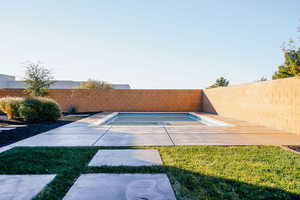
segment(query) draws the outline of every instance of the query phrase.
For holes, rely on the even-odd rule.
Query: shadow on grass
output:
[[[166,173],[170,180],[173,188],[176,194],[177,200],[183,200],[187,199],[192,200],[204,199],[209,200],[232,199],[251,199],[255,200],[262,199],[277,199],[288,200],[286,199],[295,200],[300,199],[299,194],[293,193],[280,189],[271,187],[267,187],[259,186],[238,181],[234,180],[197,173],[190,171],[178,168],[171,166],[166,166],[158,167],[160,166],[146,167],[129,167],[124,166],[120,167],[91,167],[87,169],[84,173]]]
[[[259,186],[229,179],[202,174],[172,166],[133,167],[122,166],[116,167],[88,167],[87,165],[92,158],[100,148],[88,147],[74,147],[67,148],[59,147],[53,148],[49,147],[27,148],[19,147],[0,154],[0,174],[57,174],[56,178],[34,199],[39,200],[62,199],[66,193],[76,180],[82,173],[166,173],[170,180],[178,200],[209,199],[207,200],[220,199],[291,199],[295,200],[300,199],[299,194],[293,193],[277,188]]]

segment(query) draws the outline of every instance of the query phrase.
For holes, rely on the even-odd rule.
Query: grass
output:
[[[57,177],[34,199],[38,200],[45,199],[49,200],[54,199],[62,199],[79,175],[83,173],[166,173],[169,177],[178,200],[221,199],[300,199],[300,155],[292,152],[283,150],[279,147],[265,146],[233,146],[229,147],[215,146],[184,146],[180,147],[151,147],[151,149],[158,149],[164,162],[164,166],[142,167],[87,167],[88,162],[101,147],[19,147],[0,154],[0,174],[57,174]]]

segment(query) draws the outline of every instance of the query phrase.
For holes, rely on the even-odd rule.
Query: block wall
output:
[[[300,78],[288,78],[277,80],[269,81],[238,85],[220,88],[210,89],[203,90],[203,112],[218,114],[222,116],[243,120],[270,127],[281,130],[300,134]]]

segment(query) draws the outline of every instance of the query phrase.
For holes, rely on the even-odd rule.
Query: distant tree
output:
[[[44,66],[39,62],[36,63],[30,62],[29,63],[25,65],[25,76],[26,90],[30,95],[35,96],[44,96],[48,94],[48,90],[53,83],[55,82],[53,77],[51,71]]]
[[[94,79],[90,79],[86,82],[84,82],[79,85],[79,86],[74,87],[74,89],[113,89],[112,85],[103,81],[93,80]]]
[[[277,79],[291,77],[300,76],[300,47],[297,51],[295,48],[291,48],[287,49],[284,49],[285,62],[283,65],[279,66],[278,71],[274,73],[275,74],[271,77],[274,79]]]
[[[229,85],[229,81],[223,77],[219,77],[221,78],[218,78],[214,84],[208,87],[209,88],[210,88],[225,87]]]
[[[297,41],[299,42],[300,40],[300,36],[297,40],[291,39],[287,42],[283,43],[282,50],[284,54],[285,60],[284,64],[278,67],[278,71],[276,71],[272,77],[273,79],[277,79],[291,77],[300,76],[300,48],[297,48]],[[298,26],[298,32],[300,32],[300,28]]]
[[[269,80],[265,77],[261,77],[260,79],[255,82],[263,82]]]

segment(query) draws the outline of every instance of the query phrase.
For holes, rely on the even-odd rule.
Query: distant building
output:
[[[12,88],[16,88],[14,89],[21,88],[25,88],[26,86],[27,85],[23,82],[25,81],[20,81],[16,80],[15,76],[0,74],[0,88],[8,88],[6,89]],[[51,85],[50,89],[70,89],[74,87],[78,86],[82,83],[84,83],[84,81],[74,81],[60,80],[56,80],[56,82],[55,83]],[[112,84],[112,87],[115,89],[131,89],[129,84]]]

